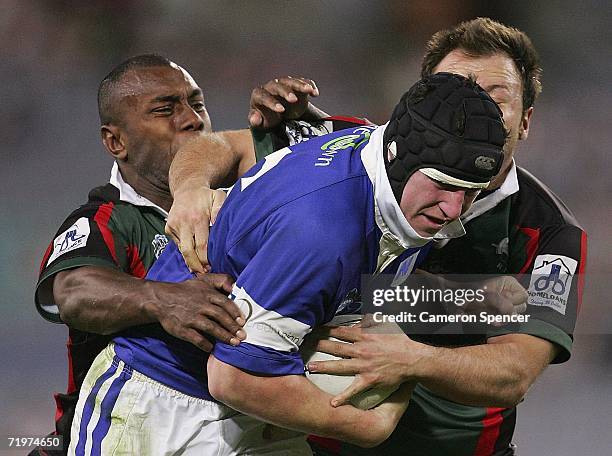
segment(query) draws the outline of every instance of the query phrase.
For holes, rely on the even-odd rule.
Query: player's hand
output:
[[[262,86],[254,89],[251,94],[249,115],[248,116],[249,123],[252,128],[269,129],[276,127],[284,120],[300,119],[309,108],[309,97],[315,97],[319,95],[319,91],[314,81],[306,78],[287,76],[271,80]]]
[[[245,322],[244,317],[236,304],[226,296],[232,291],[233,282],[230,276],[223,274],[200,274],[196,278],[180,283],[168,283],[154,282],[159,303],[156,307],[155,316],[166,332],[174,336],[191,343],[204,351],[209,352],[214,347],[206,335],[232,345],[237,345],[246,338],[246,334],[242,328]]]
[[[177,245],[189,269],[194,272],[209,272],[210,268],[207,255],[208,238],[210,224],[214,224],[218,213],[226,197],[225,192],[201,186],[194,186],[184,185],[174,193],[174,200],[166,224],[165,231]]]
[[[344,358],[339,360],[309,362],[307,367],[309,372],[334,375],[354,375],[355,379],[348,388],[333,398],[331,404],[335,407],[348,403],[351,397],[361,392],[374,387],[393,387],[412,379],[422,355],[427,346],[414,341],[404,334],[399,334],[395,331],[387,329],[385,325],[373,325],[364,321],[361,326],[324,327],[316,331],[320,336],[326,338],[333,337],[341,342],[321,339],[316,346],[316,350]]]
[[[484,300],[481,302],[473,300],[466,304],[463,310],[467,313],[478,313],[484,311],[493,315],[512,315],[525,312],[527,305],[528,294],[521,284],[513,276],[501,276],[488,279],[483,282],[476,285],[476,287],[484,291]]]

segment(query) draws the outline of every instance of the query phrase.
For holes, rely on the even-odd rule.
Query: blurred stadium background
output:
[[[555,190],[577,215],[589,234],[587,293],[578,327],[573,358],[564,365],[550,367],[528,394],[526,402],[520,406],[516,438],[521,455],[612,455],[612,321],[609,295],[612,269],[609,262],[612,215],[609,202],[612,184],[607,153],[612,144],[612,32],[612,9],[606,0],[516,0],[510,3],[467,0],[371,1],[282,1],[92,0],[87,2],[56,0],[2,0],[0,19],[0,101],[0,129],[3,163],[0,172],[0,304],[2,308],[0,403],[0,435],[44,434],[52,429],[54,410],[52,393],[66,388],[65,327],[44,322],[36,313],[32,299],[39,261],[52,235],[67,213],[85,200],[89,188],[107,181],[111,164],[100,143],[96,102],[97,83],[113,66],[128,56],[146,52],[162,53],[187,68],[203,88],[214,129],[245,128],[250,89],[277,75],[303,75],[315,79],[322,93],[317,104],[335,114],[360,114],[378,122],[385,120],[401,94],[416,78],[425,41],[437,30],[477,16],[489,16],[526,31],[539,49],[544,69],[544,91],[537,103],[529,140],[520,147],[516,160]]]

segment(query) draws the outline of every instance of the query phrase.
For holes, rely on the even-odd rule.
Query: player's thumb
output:
[[[361,375],[357,375],[351,384],[343,391],[334,397],[331,401],[332,407],[337,407],[348,403],[352,397],[367,389],[369,387],[367,383]]]

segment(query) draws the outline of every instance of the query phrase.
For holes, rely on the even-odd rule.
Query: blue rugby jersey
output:
[[[380,266],[399,256],[418,254],[418,264],[422,259],[428,240],[417,235],[406,221],[391,192],[382,161],[382,126],[353,128],[313,139],[273,153],[257,164],[235,184],[210,232],[208,255],[214,272],[224,272],[236,277],[232,297],[245,315],[247,339],[237,347],[217,342],[212,352],[218,359],[242,369],[268,375],[303,374],[305,368],[297,350],[305,337],[313,328],[331,320],[344,298],[354,289],[359,289],[361,274],[373,273]],[[206,353],[163,332],[159,324],[130,329],[115,339],[117,355],[135,369],[156,380],[192,396],[212,399],[206,387]],[[146,277],[151,280],[178,282],[192,277],[175,245],[170,244]],[[384,246],[384,262],[379,256],[380,244]]]

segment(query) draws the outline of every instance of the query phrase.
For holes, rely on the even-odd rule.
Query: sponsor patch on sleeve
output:
[[[53,250],[47,263],[47,266],[57,259],[60,256],[66,253],[85,246],[87,243],[90,233],[90,228],[89,221],[86,217],[81,217],[71,226],[65,231],[56,237],[53,243]]]
[[[565,316],[567,303],[570,292],[573,275],[577,266],[577,261],[566,256],[546,254],[537,256],[535,260],[529,287],[527,291],[529,296],[527,303],[530,305],[550,307]]]

